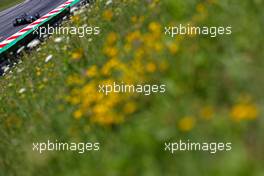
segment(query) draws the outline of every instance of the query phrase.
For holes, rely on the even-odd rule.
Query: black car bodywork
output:
[[[13,26],[17,26],[22,25],[29,24],[35,21],[40,18],[40,17],[39,13],[37,13],[34,15],[30,15],[26,13],[22,14],[19,18],[18,16],[13,22]]]

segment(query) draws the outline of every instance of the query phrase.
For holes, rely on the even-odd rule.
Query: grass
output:
[[[21,0],[11,0],[13,1],[7,0],[1,0],[0,3],[0,11],[2,11],[19,3],[23,1]]]
[[[92,35],[81,38],[75,35],[55,35],[43,43],[38,50],[24,56],[21,63],[0,79],[0,139],[0,175],[64,175],[182,175],[263,175],[263,133],[264,125],[262,116],[263,112],[263,80],[261,76],[263,72],[263,57],[261,31],[261,17],[263,13],[260,2],[243,1],[239,4],[233,4],[226,0],[217,2],[213,1],[180,1],[176,0],[154,1],[128,1],[116,1],[106,7],[105,1],[96,2],[94,6],[73,17],[65,26],[99,26],[101,30],[100,35]],[[172,39],[164,35],[164,25],[191,22],[198,25],[232,25],[234,31],[231,36],[224,36],[214,39],[202,36],[185,36]],[[41,142],[49,140],[101,142],[100,152],[77,154],[73,152],[47,152],[40,154],[32,151],[32,142]],[[132,84],[166,84],[166,93],[147,96],[135,94],[112,94],[103,97],[97,90],[98,84],[113,83],[114,81]],[[164,143],[181,140],[200,142],[232,142],[232,152],[220,152],[214,155],[204,152],[178,152],[174,156],[164,151]]]

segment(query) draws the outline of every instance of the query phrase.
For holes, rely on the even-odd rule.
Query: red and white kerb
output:
[[[51,16],[58,14],[61,10],[70,5],[74,0],[69,0],[67,1],[53,10],[51,11],[47,14],[43,16],[37,20],[27,26],[16,33],[0,43],[0,49],[4,48],[4,47],[18,38],[27,32],[35,27],[39,24],[46,20]]]

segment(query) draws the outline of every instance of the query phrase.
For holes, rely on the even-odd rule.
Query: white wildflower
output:
[[[31,49],[32,49],[39,45],[40,44],[40,40],[36,39],[33,40],[26,46]]]
[[[10,67],[9,66],[6,66],[2,67],[4,73],[7,73],[5,72],[9,71]]]
[[[48,55],[45,60],[45,63],[49,62],[53,57],[53,55]]]
[[[112,5],[112,0],[108,0],[106,3],[106,6],[110,5],[111,3]]]
[[[25,92],[27,90],[24,88],[22,88],[17,92],[21,94]]]
[[[60,43],[63,39],[62,37],[58,37],[54,39],[55,44],[56,43]]]

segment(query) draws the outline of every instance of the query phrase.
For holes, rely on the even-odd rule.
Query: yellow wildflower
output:
[[[168,44],[168,48],[171,54],[176,54],[178,52],[179,48],[179,46],[174,42],[172,42]]]
[[[232,108],[230,113],[231,117],[234,121],[249,120],[253,120],[257,118],[259,114],[259,111],[256,105],[255,104],[247,103],[240,103],[232,107]]]
[[[197,12],[201,13],[205,13],[206,9],[204,5],[205,4],[199,3],[196,7]]]
[[[132,102],[129,102],[125,104],[124,108],[124,112],[127,114],[131,114],[135,112],[136,110],[136,104]]]
[[[113,13],[112,10],[105,10],[103,14],[103,18],[108,21],[111,21],[113,17]]]
[[[125,44],[124,47],[124,51],[128,53],[129,52],[130,52],[132,48],[131,44]]]
[[[157,67],[155,63],[151,62],[150,62],[146,65],[146,69],[148,73],[149,72],[152,73],[156,71]]]
[[[103,51],[106,56],[111,57],[109,58],[116,57],[118,54],[118,49],[115,47],[105,47]]]
[[[80,85],[84,83],[84,81],[80,76],[76,75],[72,75],[68,77],[67,82],[68,85]]]
[[[183,118],[179,121],[178,126],[181,131],[186,132],[187,132],[193,129],[195,124],[195,118],[191,116],[187,116]]]
[[[83,116],[83,112],[80,110],[76,110],[73,115],[75,119],[79,119]]]
[[[19,128],[20,127],[22,123],[21,118],[19,118],[16,116],[11,116],[5,119],[5,124],[6,128]]]
[[[144,22],[145,18],[144,16],[136,17],[138,16],[132,16],[131,18],[131,22],[135,24],[142,24]]]
[[[72,18],[71,18],[74,23],[78,23],[80,20],[80,15],[74,15],[76,16],[72,16]]]
[[[140,16],[138,20],[139,20],[140,23],[143,23],[145,19],[145,17],[144,16]]]
[[[82,49],[79,49],[75,50],[73,53],[72,51],[71,58],[74,60],[78,60],[82,58],[84,54],[84,50]]]
[[[106,76],[106,75],[110,75],[112,71],[112,69],[118,69],[121,64],[118,59],[114,58],[111,59],[106,63],[105,64],[101,69],[101,73]]]
[[[127,35],[126,39],[128,43],[132,43],[137,40],[140,40],[141,36],[141,32],[139,30],[135,30],[137,31],[132,32]]]
[[[153,33],[157,34],[161,34],[161,25],[159,23],[155,22],[151,22],[149,25],[149,30]]]
[[[137,16],[132,16],[131,19],[132,24],[133,23],[137,23]]]
[[[114,44],[116,42],[118,38],[116,33],[114,32],[112,32],[108,34],[107,39],[107,44],[110,45]]]
[[[36,67],[36,75],[39,76],[41,75],[41,69],[38,67]]]
[[[92,78],[90,77],[95,77],[98,73],[98,69],[96,65],[94,65],[90,67],[86,72],[86,76]]]
[[[200,112],[201,118],[205,120],[211,120],[214,114],[214,108],[211,106],[206,106],[202,108]]]
[[[103,104],[99,104],[95,105],[95,107],[93,109],[93,113],[96,114],[107,114],[108,108],[108,107]]]

